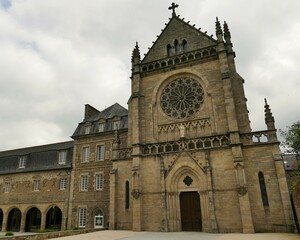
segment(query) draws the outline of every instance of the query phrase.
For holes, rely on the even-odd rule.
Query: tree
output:
[[[283,143],[282,141],[283,146],[287,148],[288,150],[286,151],[298,154],[300,154],[300,121],[298,121],[289,126],[287,126],[287,131],[279,130],[281,135],[284,139]]]

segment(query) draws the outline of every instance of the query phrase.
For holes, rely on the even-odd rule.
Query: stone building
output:
[[[217,18],[216,23],[216,38],[211,37],[177,16],[174,9],[179,5],[171,4],[172,16],[146,55],[141,59],[138,44],[134,47],[132,55],[131,95],[128,104],[128,110],[117,103],[101,112],[86,104],[84,120],[79,124],[72,137],[74,139],[73,162],[69,183],[69,198],[64,206],[56,204],[62,211],[62,223],[69,228],[89,228],[108,227],[112,229],[131,229],[135,231],[193,231],[216,232],[242,232],[247,233],[277,231],[289,232],[294,230],[294,223],[282,159],[276,134],[275,123],[269,106],[265,100],[265,116],[266,130],[254,132],[251,129],[243,86],[244,80],[235,70],[235,55],[228,26],[225,21],[223,27]],[[12,196],[7,195],[4,208],[3,223],[13,206],[10,200]],[[29,200],[28,207],[19,201],[24,217],[29,206],[36,207],[41,203]],[[41,212],[41,227],[44,227],[44,216],[48,208],[46,203]],[[21,176],[15,169],[5,177]],[[52,195],[53,201],[63,196]],[[40,172],[28,174],[31,178]],[[5,184],[5,180],[1,179],[0,184]],[[30,193],[28,198],[33,197],[34,193]],[[7,224],[1,224],[7,228]]]
[[[299,233],[300,229],[299,221],[300,215],[300,155],[298,154],[284,154],[282,155],[286,174],[287,182],[289,189],[291,200],[293,210],[294,214],[295,224]]]
[[[84,121],[79,124],[72,137],[74,140],[74,152],[73,163],[72,180],[71,184],[72,188],[72,192],[70,201],[69,222],[69,228],[74,228],[74,226],[80,228],[97,228],[108,227],[110,191],[110,172],[112,168],[112,163],[111,159],[112,147],[115,137],[115,132],[118,128],[118,136],[123,140],[127,133],[128,111],[117,103],[100,112],[91,106],[86,104]]]
[[[3,231],[35,231],[47,228],[62,230],[66,229],[67,219],[67,215],[70,193],[70,180],[73,152],[73,141],[27,148],[8,151],[0,152],[0,228]]]

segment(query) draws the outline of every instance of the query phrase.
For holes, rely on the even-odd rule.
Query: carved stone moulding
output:
[[[237,191],[239,195],[244,196],[247,192],[247,187],[245,186],[240,186],[236,188],[236,192]]]

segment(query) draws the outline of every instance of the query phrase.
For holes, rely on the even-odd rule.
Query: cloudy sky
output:
[[[101,110],[117,102],[126,107],[130,92],[130,66],[131,52],[137,40],[143,56],[161,31],[171,14],[168,8],[172,1],[160,0],[124,0],[120,1],[112,0],[46,0],[0,0],[0,151],[17,148],[69,140],[78,123],[83,119],[84,105],[87,103]],[[229,25],[236,54],[237,71],[245,80],[245,89],[253,130],[266,130],[264,122],[264,98],[266,97],[275,117],[276,127],[282,129],[300,119],[299,101],[300,91],[300,68],[296,61],[300,59],[300,0],[188,0],[177,0],[179,7],[176,11],[181,17],[210,34],[215,34],[215,19],[217,15],[221,21],[226,20]]]

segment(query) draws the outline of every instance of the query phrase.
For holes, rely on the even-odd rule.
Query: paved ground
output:
[[[157,239],[164,240],[300,240],[300,235],[296,234],[271,233],[251,234],[215,234],[195,232],[172,232],[168,233],[158,232],[143,232],[121,231],[114,231],[109,230],[105,231],[102,231],[61,238],[54,238],[60,240],[109,240],[153,240]]]

